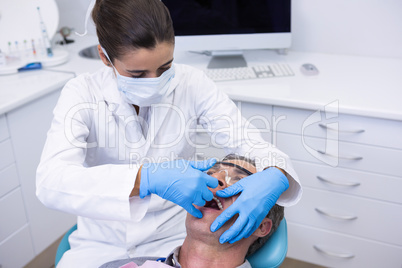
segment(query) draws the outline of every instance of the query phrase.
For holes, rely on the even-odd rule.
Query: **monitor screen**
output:
[[[163,3],[168,7],[173,21],[176,36],[197,35],[211,35],[234,34],[273,33],[290,33],[290,0],[184,0],[163,0]]]
[[[278,49],[289,48],[291,44],[291,0],[162,0],[169,10],[172,18],[176,37],[176,50],[193,51],[210,51],[216,60],[218,56],[224,55],[228,57],[219,57],[221,63],[217,65],[211,64],[207,68],[217,68],[228,65],[222,62],[223,59],[229,59],[229,56],[233,55],[230,65],[241,66],[247,65],[243,57],[239,56],[244,50],[257,49]]]

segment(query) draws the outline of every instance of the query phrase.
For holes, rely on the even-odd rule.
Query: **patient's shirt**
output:
[[[130,262],[124,265],[119,267],[120,268],[156,268],[161,268],[172,267],[168,265],[158,261],[153,261],[147,260],[143,265],[139,266],[135,263],[134,262]]]

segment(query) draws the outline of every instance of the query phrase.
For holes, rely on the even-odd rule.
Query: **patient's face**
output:
[[[195,232],[199,234],[210,235],[217,237],[217,242],[220,235],[230,227],[235,222],[235,217],[225,223],[224,226],[214,233],[210,232],[210,227],[213,221],[237,199],[238,195],[228,198],[221,198],[216,196],[216,191],[224,189],[245,177],[249,176],[244,169],[252,173],[256,172],[255,166],[243,160],[227,160],[227,162],[237,165],[239,167],[222,164],[217,164],[206,172],[219,180],[219,186],[214,189],[210,189],[214,195],[214,199],[206,203],[205,206],[201,207],[196,206],[202,213],[204,216],[200,219],[194,217],[190,214],[187,215],[186,223],[187,233]],[[229,181],[227,177],[231,178]]]

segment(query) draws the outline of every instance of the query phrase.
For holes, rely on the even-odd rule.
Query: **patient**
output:
[[[243,268],[251,267],[246,258],[263,246],[270,236],[276,230],[284,216],[284,208],[280,206],[275,205],[268,214],[254,233],[249,237],[236,242],[232,244],[227,243],[220,244],[219,239],[220,235],[230,227],[236,221],[234,217],[214,233],[210,232],[210,227],[213,221],[228,207],[233,203],[237,196],[225,199],[216,197],[216,191],[221,190],[233,184],[237,181],[256,172],[255,164],[250,160],[241,156],[230,154],[206,172],[219,180],[219,185],[216,189],[211,189],[215,196],[213,200],[206,203],[204,207],[198,207],[204,216],[200,219],[194,217],[187,213],[186,224],[187,235],[182,246],[177,248],[166,258],[144,257],[112,261],[101,266],[101,268],[134,267],[138,265],[143,265],[143,267],[182,267],[187,268],[198,267],[206,267],[211,268],[216,267],[223,268],[227,267],[234,268],[234,267]],[[162,263],[157,263],[156,260],[162,260]]]

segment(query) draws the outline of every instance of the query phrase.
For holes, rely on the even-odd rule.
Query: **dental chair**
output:
[[[287,226],[286,220],[284,217],[283,219],[275,232],[271,236],[265,244],[257,251],[248,258],[248,260],[253,268],[276,268],[280,266],[284,260],[287,254],[288,245]]]
[[[264,245],[263,247],[249,257],[248,260],[253,268],[276,268],[280,266],[284,260],[286,256],[288,247],[287,230],[287,225],[285,217],[281,222],[277,230],[272,235]],[[75,224],[63,237],[58,247],[55,259],[55,265],[56,267],[64,253],[66,251],[70,249],[70,245],[68,239],[70,234],[78,228]]]

